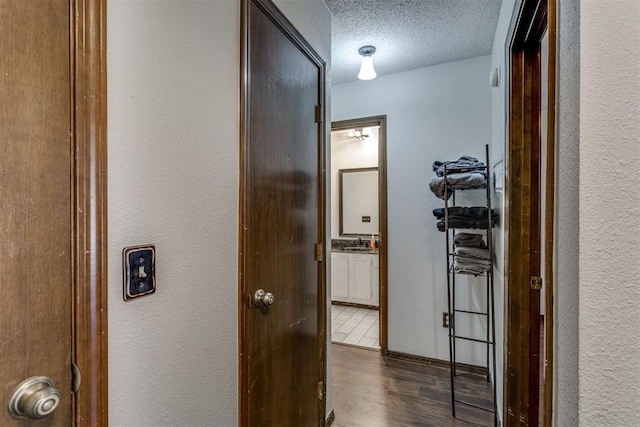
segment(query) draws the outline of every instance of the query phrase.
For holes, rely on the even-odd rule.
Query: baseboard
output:
[[[334,305],[346,306],[360,308],[370,309],[375,310],[379,310],[379,306],[362,304],[347,302],[336,301],[332,301],[331,304]]]
[[[352,344],[337,342],[331,342],[332,345],[336,345],[355,348],[362,350],[368,351],[381,352],[381,349],[368,347],[363,347],[356,344]]]
[[[410,361],[426,365],[441,367],[449,369],[451,363],[447,360],[436,359],[422,356],[409,354],[400,352],[396,352],[387,350],[387,351],[382,352],[383,357],[394,359]],[[487,369],[484,367],[460,363],[456,363],[456,368],[461,371],[474,374],[486,375]]]
[[[325,422],[325,426],[327,427],[331,426],[335,419],[335,415],[333,409],[327,417]]]

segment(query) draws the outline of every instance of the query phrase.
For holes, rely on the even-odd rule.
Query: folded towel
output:
[[[486,245],[481,234],[460,232],[462,233],[457,233],[454,237],[454,242],[455,246],[475,247],[480,248],[485,248]]]
[[[453,192],[452,190],[461,189],[472,189],[485,188],[488,183],[484,174],[476,172],[472,172],[470,173],[461,173],[452,175],[448,175],[446,181],[444,177],[436,177],[429,183],[429,187],[436,197],[445,200],[445,187],[449,187],[447,194],[447,200]]]
[[[449,218],[464,219],[478,219],[482,220],[487,219],[488,215],[488,208],[483,206],[479,206],[477,207],[449,207],[448,210]],[[445,218],[445,208],[437,208],[432,211],[434,216],[439,219]],[[493,208],[491,212],[492,217],[497,217],[497,213]]]
[[[481,220],[475,220],[463,219],[449,218],[448,225],[449,229],[489,229],[489,223],[487,219]],[[442,232],[446,231],[445,222],[444,218],[437,222],[437,229]],[[497,218],[493,217],[491,223],[491,228],[495,227],[497,223]]]
[[[485,248],[458,246],[455,250],[455,254],[460,258],[467,258],[475,260],[484,260],[489,261],[490,257],[489,250]]]
[[[470,274],[476,276],[486,274],[489,270],[490,265],[484,265],[473,263],[466,262],[462,260],[456,259],[455,258],[453,266],[456,273],[465,274]]]
[[[476,171],[485,174],[485,164],[474,157],[470,156],[461,156],[457,161],[435,161],[432,167],[437,176],[444,176],[445,165],[447,170],[447,175],[457,173]]]

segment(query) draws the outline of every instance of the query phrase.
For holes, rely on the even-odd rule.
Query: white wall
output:
[[[500,219],[494,234],[494,284],[496,307],[496,342],[500,344],[496,345],[497,394],[497,405],[499,412],[499,419],[502,420],[504,355],[505,350],[504,329],[505,298],[504,239],[505,235],[504,204],[504,180],[505,165],[504,161],[507,133],[507,113],[508,65],[506,60],[507,36],[517,0],[503,0],[497,26],[492,51],[491,68],[499,68],[499,86],[491,90],[492,131],[491,144],[491,153],[494,183],[493,199],[495,209],[499,212]]]
[[[109,270],[109,418],[113,426],[236,424],[237,415],[237,220],[239,81],[239,4],[234,1],[165,1],[159,2],[110,0],[108,6],[108,110]],[[157,245],[157,294],[126,303],[122,301],[122,247],[147,243]]]
[[[640,425],[640,280],[640,264],[633,259],[640,249],[640,171],[637,160],[640,156],[640,23],[640,4],[637,0],[599,1],[581,1],[580,11],[580,161],[579,275],[580,279],[579,319],[579,424],[586,426],[612,425],[621,426]]]
[[[238,408],[237,341],[237,264],[240,5],[236,0],[108,0],[108,110],[109,272],[109,405],[110,426],[169,426],[236,425]],[[157,246],[157,294],[127,303],[122,301],[122,247],[150,242]],[[325,58],[330,49],[330,17],[320,0],[301,2],[277,1],[296,25]]]
[[[449,359],[447,331],[442,325],[442,312],[447,310],[446,295],[445,236],[436,229],[436,221],[431,212],[433,208],[442,207],[444,203],[428,190],[428,182],[435,176],[431,168],[433,161],[455,159],[464,154],[484,159],[484,145],[490,143],[491,129],[491,97],[488,79],[491,58],[487,56],[379,77],[371,81],[360,81],[334,86],[332,92],[332,121],[387,114],[389,293],[389,350],[445,360]],[[485,357],[481,345],[476,345],[473,355],[465,345],[460,345],[460,362],[484,364]],[[473,293],[472,304],[478,304],[482,299],[482,292]],[[482,327],[472,331],[481,337],[486,329]],[[468,278],[475,284],[482,279]]]
[[[579,202],[579,101],[580,97],[579,0],[563,0],[558,3],[559,18],[557,71],[556,148],[556,198],[554,256],[555,270],[554,349],[554,391],[553,410],[554,426],[578,426],[578,295],[579,281],[578,258],[579,237],[580,230],[578,221],[580,209]]]

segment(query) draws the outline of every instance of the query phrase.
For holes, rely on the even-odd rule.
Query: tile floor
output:
[[[373,349],[380,349],[379,338],[379,310],[366,309],[332,304],[332,342],[337,343],[346,344]]]

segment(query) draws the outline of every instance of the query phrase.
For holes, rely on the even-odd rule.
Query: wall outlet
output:
[[[444,328],[448,328],[449,326],[449,315],[447,312],[443,312],[442,315],[442,325]]]

